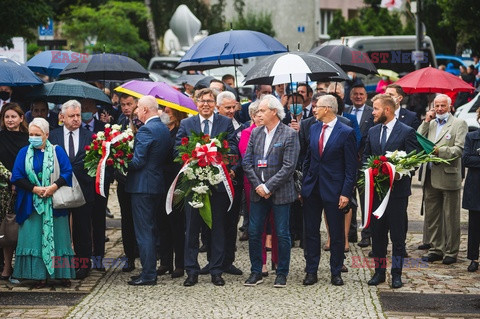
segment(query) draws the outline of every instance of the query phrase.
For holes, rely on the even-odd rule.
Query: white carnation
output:
[[[201,208],[205,205],[201,202],[197,201],[192,201],[188,203],[194,208]]]
[[[117,124],[113,124],[115,125],[112,125],[112,129],[117,131],[121,131],[121,125]]]
[[[206,194],[208,192],[209,188],[208,186],[201,184],[200,185],[192,188],[192,189],[195,193],[202,194]]]
[[[97,134],[97,138],[102,139],[105,137],[104,132],[103,131],[99,131]]]

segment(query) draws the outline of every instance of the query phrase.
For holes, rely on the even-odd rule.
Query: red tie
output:
[[[323,123],[322,130],[319,141],[319,152],[320,158],[322,155],[324,146],[324,135],[325,131],[328,126],[328,124],[324,124]]]

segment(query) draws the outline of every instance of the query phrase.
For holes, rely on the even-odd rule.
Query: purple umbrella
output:
[[[148,95],[154,96],[156,99],[159,105],[165,106],[183,112],[189,113],[195,115],[199,112],[193,100],[164,82],[150,82],[146,81],[132,80],[116,88],[115,91],[125,93],[138,98]]]

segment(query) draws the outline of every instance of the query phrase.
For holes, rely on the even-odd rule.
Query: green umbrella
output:
[[[417,140],[422,147],[426,154],[428,154],[432,153],[435,145],[432,141],[429,140],[425,137],[417,132],[416,133]]]

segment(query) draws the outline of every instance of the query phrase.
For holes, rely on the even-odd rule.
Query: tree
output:
[[[251,30],[261,32],[274,37],[275,33],[271,17],[271,13],[261,12],[257,13],[249,10],[245,16],[243,14],[236,19],[232,21],[233,29],[240,30]]]
[[[158,56],[159,54],[159,50],[157,42],[157,38],[155,30],[155,26],[153,22],[151,6],[151,0],[144,0],[147,13],[146,26],[147,27],[149,40],[150,40],[151,52],[153,56]]]

